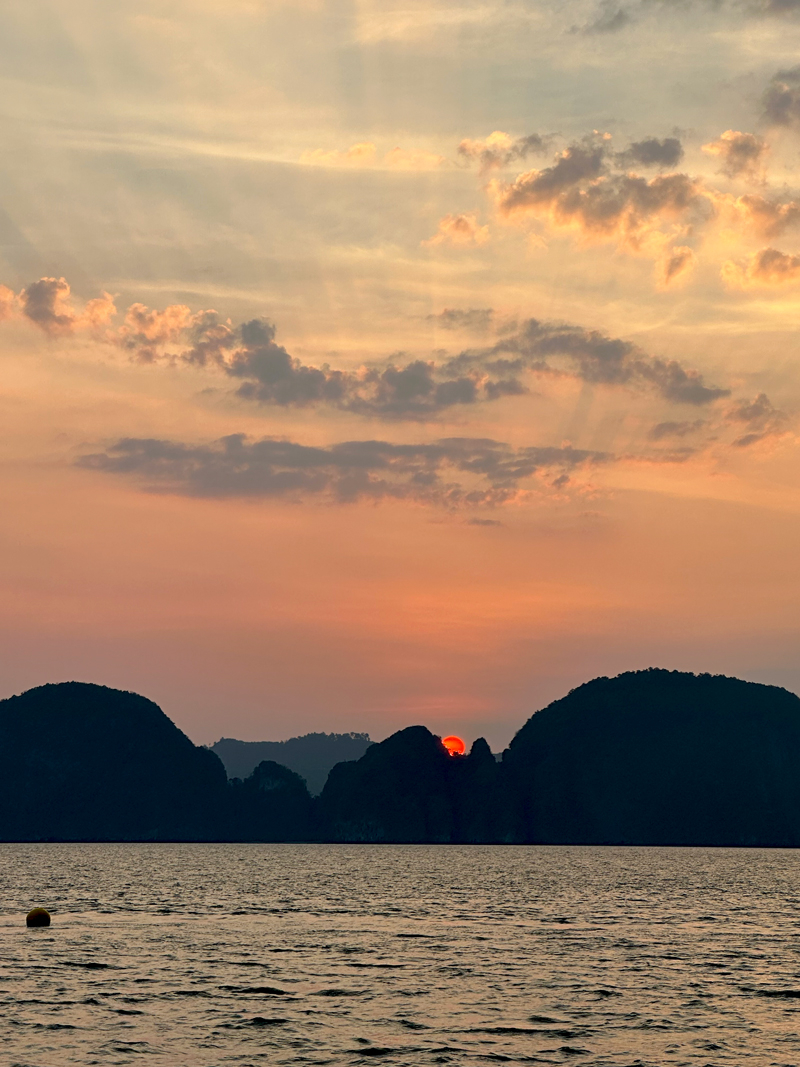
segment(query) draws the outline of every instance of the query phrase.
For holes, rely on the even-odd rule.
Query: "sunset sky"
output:
[[[502,747],[531,712],[592,676],[651,666],[726,673],[800,690],[800,449],[800,0],[586,0],[151,0],[8,1],[0,43],[3,157],[0,214],[0,332],[3,369],[0,475],[0,697],[49,681],[79,679],[137,691],[155,700],[195,741],[277,739],[314,730],[368,730],[374,739],[413,723]]]

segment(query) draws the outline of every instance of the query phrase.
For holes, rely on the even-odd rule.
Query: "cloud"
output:
[[[462,213],[460,214],[448,214],[439,221],[437,233],[431,238],[421,243],[426,246],[434,246],[446,243],[454,245],[484,245],[489,239],[489,225],[480,226],[474,213]]]
[[[235,393],[243,399],[264,405],[304,408],[324,406],[375,419],[433,420],[449,409],[521,395],[529,391],[523,375],[567,376],[598,384],[650,389],[669,402],[703,405],[730,394],[727,389],[707,385],[699,372],[676,361],[653,357],[634,344],[574,325],[529,319],[521,324],[507,322],[495,343],[466,349],[454,357],[435,360],[394,358],[344,371],[326,364],[316,366],[303,363],[277,342],[275,325],[262,317],[235,325],[212,309],[193,312],[188,306],[177,304],[158,310],[136,302],[129,307],[119,328],[105,327],[97,336],[140,362],[208,368],[237,383]],[[107,295],[77,313],[69,303],[69,285],[62,279],[44,279],[25,290],[18,300],[45,331],[58,333],[75,328],[77,324],[104,325],[115,309]],[[429,318],[448,329],[465,329],[480,333],[491,329],[493,312],[491,308],[449,309]],[[675,248],[673,275],[687,268],[683,258],[692,256],[688,249]],[[17,299],[11,291],[0,286],[0,307],[14,308]]]
[[[70,303],[71,289],[65,278],[44,277],[31,284],[19,294],[19,302],[23,315],[50,335],[63,335],[82,329],[97,329],[108,325],[116,312],[112,297],[108,293],[87,302],[82,312],[78,312]]]
[[[446,164],[445,158],[438,154],[419,149],[403,149],[397,146],[379,157],[376,145],[371,142],[360,142],[343,151],[317,149],[305,151],[300,158],[301,163],[309,165],[331,167],[372,168],[402,170],[427,170],[436,169]]]
[[[794,200],[784,201],[770,200],[759,194],[747,194],[734,198],[720,194],[714,198],[717,206],[730,215],[738,222],[762,237],[769,238],[775,237],[800,224],[800,203]]]
[[[721,272],[722,280],[729,286],[743,289],[760,286],[766,287],[777,286],[796,281],[800,276],[800,255],[788,254],[772,248],[767,248],[756,253],[743,263],[728,262],[724,263]]]
[[[386,153],[383,159],[382,166],[389,169],[402,170],[430,170],[444,166],[447,161],[443,156],[420,149],[413,149],[409,150],[396,147]]]
[[[728,390],[706,385],[700,373],[673,360],[654,359],[636,345],[573,325],[529,320],[491,345],[466,350],[444,361],[414,359],[404,362],[396,357],[384,363],[350,370],[304,364],[275,341],[276,327],[265,319],[255,319],[234,327],[211,310],[194,313],[180,304],[156,312],[137,304],[128,311],[117,341],[139,359],[213,367],[241,383],[235,392],[244,399],[267,405],[303,407],[325,405],[368,417],[423,420],[434,418],[449,408],[524,394],[528,390],[520,376],[525,373],[571,375],[582,380],[609,385],[633,385],[651,389],[672,403],[704,404],[728,395]],[[446,326],[488,324],[491,309],[472,309],[462,313],[452,309],[441,313]],[[679,259],[683,250],[673,250]]]
[[[733,441],[735,447],[746,447],[773,437],[782,435],[785,431],[788,418],[785,413],[775,408],[766,394],[762,393],[752,400],[740,400],[726,412],[726,420],[733,424],[743,424],[746,429],[745,433]]]
[[[663,221],[676,221],[702,202],[702,188],[697,181],[682,173],[662,174],[649,180],[631,173],[620,174],[608,173],[608,150],[606,141],[588,140],[568,147],[551,167],[521,174],[510,184],[491,183],[499,214],[508,219],[523,219],[528,216],[547,220],[554,228],[571,228],[586,238],[617,238],[622,246],[639,251],[646,237],[657,229]]]
[[[220,357],[220,365],[227,375],[244,379],[237,394],[260,403],[302,406],[325,403],[359,415],[395,419],[430,419],[449,408],[524,394],[528,389],[519,376],[526,372],[545,374],[570,374],[583,380],[610,385],[632,385],[652,389],[671,403],[705,404],[728,395],[728,390],[706,385],[700,373],[677,362],[653,358],[633,344],[575,326],[539,322],[531,318],[515,332],[486,347],[467,350],[443,362],[415,360],[362,368],[355,372],[303,365],[274,341],[274,327],[259,320],[242,325],[240,346]]]
[[[19,300],[16,294],[9,288],[0,284],[0,322],[13,317],[17,312]]]
[[[800,0],[757,0],[756,6],[756,10],[761,13],[771,15],[785,15],[800,11]]]
[[[154,439],[122,438],[104,451],[79,457],[76,464],[85,469],[133,477],[151,490],[200,497],[242,497],[327,500],[343,503],[367,500],[395,499],[448,507],[494,506],[519,498],[520,484],[538,475],[557,476],[612,459],[605,453],[566,448],[532,447],[514,448],[504,443],[482,438],[447,438],[427,444],[396,444],[376,440],[349,441],[325,447],[311,447],[272,438],[253,440],[237,433],[204,445]]]
[[[686,246],[678,246],[671,249],[659,262],[657,268],[657,280],[659,287],[663,289],[686,279],[696,265],[697,259],[693,250]]]
[[[743,177],[753,180],[760,180],[763,174],[763,163],[768,150],[768,144],[755,134],[742,132],[729,129],[722,133],[718,139],[701,146],[704,152],[719,157],[722,163],[721,171],[729,177]]]
[[[221,361],[222,368],[229,376],[244,379],[236,392],[243,398],[265,404],[285,406],[304,406],[326,404],[358,414],[388,418],[431,418],[446,408],[486,398],[486,383],[481,383],[476,377],[441,375],[433,362],[413,360],[399,366],[394,363],[355,371],[339,371],[326,365],[315,367],[302,364],[274,341],[274,326],[261,320],[255,320],[240,327],[241,344]]]
[[[240,383],[235,392],[241,398],[261,404],[288,407],[328,406],[370,417],[413,419],[431,419],[447,408],[524,392],[522,384],[499,375],[479,374],[465,375],[445,373],[435,362],[416,359],[405,362],[392,361],[348,371],[302,363],[275,341],[275,326],[264,319],[255,319],[236,326],[221,321],[213,309],[195,313],[183,305],[173,305],[159,312],[136,303],[127,311],[124,323],[112,340],[139,361],[177,363],[214,368]]]
[[[652,441],[657,441],[676,437],[681,438],[701,430],[706,424],[706,420],[699,419],[691,421],[668,421],[662,422],[654,426],[648,434],[648,439]]]
[[[553,166],[540,170],[534,170],[521,174],[513,183],[497,187],[501,192],[499,203],[500,210],[507,215],[541,206],[550,207],[558,197],[584,182],[598,179],[603,172],[606,154],[606,145],[601,142],[587,142],[571,145],[560,154]]]
[[[771,80],[762,97],[763,113],[765,121],[771,125],[788,127],[800,124],[800,65],[793,68],[777,72]]]
[[[374,143],[368,142],[360,142],[343,151],[317,149],[304,151],[300,158],[300,163],[322,166],[351,166],[358,167],[374,165],[377,155],[377,149]]]
[[[514,137],[502,131],[495,131],[483,140],[463,139],[458,146],[458,155],[465,161],[477,161],[483,171],[502,167],[526,158],[530,155],[545,152],[548,141],[540,135],[536,133],[521,137]]]
[[[485,373],[512,376],[525,370],[548,374],[568,374],[584,381],[611,386],[631,386],[651,389],[670,402],[702,406],[729,395],[729,390],[707,385],[700,373],[675,361],[650,356],[635,344],[569,324],[548,323],[530,318],[515,335],[503,338],[490,348],[465,351],[445,364],[444,371],[451,373],[465,373],[479,369]]]
[[[593,35],[600,35],[618,32],[633,22],[630,10],[610,0],[605,0],[601,3],[599,13],[596,18],[583,26],[572,28],[570,32],[574,34]]]
[[[235,333],[228,324],[220,323],[214,310],[195,313],[186,305],[170,305],[163,310],[153,310],[140,303],[134,303],[127,310],[123,324],[115,336],[119,345],[135,354],[139,361],[146,362],[177,358],[177,354],[166,351],[166,346],[177,346],[183,360],[201,365],[217,360],[225,348],[231,346],[235,340]]]
[[[675,137],[660,139],[652,137],[640,141],[631,143],[625,151],[616,155],[616,161],[623,166],[629,166],[635,164],[646,166],[671,167],[677,165],[683,157],[684,153],[682,145],[679,139]]]
[[[428,316],[429,321],[433,321],[441,328],[452,330],[469,330],[477,332],[484,332],[490,328],[494,314],[493,308],[482,308],[458,309],[445,308],[442,312]]]

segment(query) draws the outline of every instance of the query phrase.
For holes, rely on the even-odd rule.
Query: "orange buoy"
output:
[[[30,911],[26,917],[26,925],[29,927],[49,927],[51,920],[50,914],[44,908],[38,907]]]

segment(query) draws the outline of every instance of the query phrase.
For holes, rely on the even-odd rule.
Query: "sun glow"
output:
[[[452,735],[442,739],[442,743],[451,756],[464,755],[466,749],[465,742],[459,737]]]

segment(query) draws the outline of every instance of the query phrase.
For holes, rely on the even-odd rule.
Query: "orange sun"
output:
[[[454,736],[448,736],[442,739],[442,743],[451,756],[464,755],[466,747],[464,742],[460,737]]]

